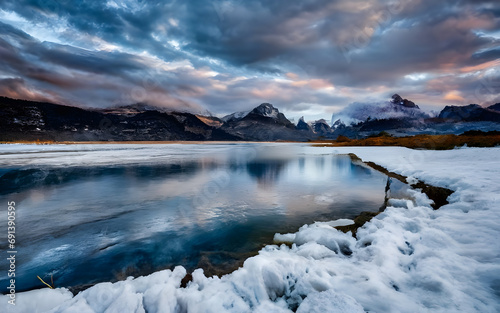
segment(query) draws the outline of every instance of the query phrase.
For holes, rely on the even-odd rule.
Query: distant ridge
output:
[[[141,103],[104,109],[87,109],[44,102],[38,102],[0,97],[0,141],[34,141],[38,140],[51,141],[242,141],[305,141],[321,139],[335,139],[340,136],[352,138],[362,138],[385,132],[393,136],[401,136],[421,134],[459,134],[470,130],[489,131],[500,130],[500,103],[486,108],[473,104],[466,106],[447,106],[439,114],[438,118],[432,118],[426,114],[413,102],[394,93],[390,101],[372,104],[356,103],[346,108],[342,114],[352,113],[350,122],[337,118],[331,125],[323,119],[307,123],[302,116],[296,126],[282,113],[270,103],[263,103],[249,111],[230,114],[221,119],[211,116],[197,115],[185,112],[173,112],[160,108]]]
[[[136,112],[121,112],[107,113],[102,110],[87,110],[80,108],[47,103],[12,99],[0,96],[0,141],[40,140],[63,141],[173,141],[185,140],[189,141],[198,140],[202,141],[219,140],[237,141],[243,138],[229,134],[218,128],[207,124],[191,113],[168,113],[151,110]]]

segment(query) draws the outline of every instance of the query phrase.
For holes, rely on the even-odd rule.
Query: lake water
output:
[[[16,201],[17,292],[43,286],[36,275],[50,281],[51,274],[57,287],[77,286],[147,274],[181,264],[190,271],[201,266],[209,274],[224,273],[232,270],[266,244],[271,244],[275,233],[293,232],[305,224],[342,218],[353,218],[362,211],[377,211],[383,203],[387,177],[378,172],[352,163],[348,156],[335,154],[334,148],[311,147],[305,144],[240,144],[102,145],[0,145],[0,203],[3,207],[0,218],[1,250],[7,251],[7,201]],[[6,251],[0,261],[0,282],[4,293],[7,285]]]

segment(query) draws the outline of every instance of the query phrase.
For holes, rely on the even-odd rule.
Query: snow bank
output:
[[[34,290],[16,294],[15,302],[15,306],[7,303],[7,301],[11,299],[6,296],[0,296],[0,312],[46,312],[66,302],[70,301],[73,297],[72,293],[65,288],[51,289],[45,288],[47,289]]]
[[[390,199],[389,207],[358,231],[358,239],[338,231],[329,222],[302,226],[295,234],[276,235],[276,240],[290,243],[290,245],[270,245],[261,250],[258,256],[247,259],[242,268],[221,278],[205,276],[202,270],[196,270],[186,288],[179,287],[186,271],[181,267],[115,283],[101,283],[71,298],[64,289],[36,291],[20,294],[16,308],[7,305],[6,296],[0,297],[0,312],[146,312],[150,313],[171,312],[371,312],[500,312],[500,207],[498,203],[500,168],[498,161],[500,148],[487,149],[471,148],[447,151],[417,151],[404,148],[364,147],[331,148],[332,153],[354,153],[364,160],[377,163],[392,171],[439,186],[457,190],[450,198],[450,203],[437,211],[431,210],[429,198],[417,191],[411,191],[412,199]],[[43,297],[31,296],[43,292]]]

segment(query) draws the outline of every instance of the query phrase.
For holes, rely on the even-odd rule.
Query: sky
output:
[[[413,101],[426,111],[439,111],[446,105],[463,105],[475,103],[485,106],[500,102],[500,0],[446,0],[436,1],[414,0],[307,0],[301,1],[279,0],[181,0],[177,1],[113,0],[104,1],[36,0],[0,0],[0,95],[22,99],[47,101],[70,105],[99,108],[143,102],[176,110],[220,115],[249,110],[264,102],[271,103],[293,120],[305,115],[306,120],[329,117],[351,103],[387,100],[394,92]]]

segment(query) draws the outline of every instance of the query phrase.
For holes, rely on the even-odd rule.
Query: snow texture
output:
[[[341,111],[332,115],[332,119],[331,121],[332,125],[339,120],[347,125],[365,121],[369,118],[374,119],[408,118],[426,118],[430,116],[417,108],[410,108],[387,101],[381,102],[373,102],[367,103],[357,102],[353,103]]]
[[[243,112],[236,112],[225,116],[220,119],[224,121],[225,122],[227,122],[233,120],[238,120],[243,118],[249,114],[251,112],[249,111],[245,111]]]
[[[101,283],[72,297],[66,289],[38,290],[19,294],[16,308],[7,304],[7,295],[0,298],[0,312],[38,312],[69,313],[104,312],[108,313],[143,312],[153,313],[182,312],[363,312],[467,312],[500,312],[500,207],[498,203],[500,168],[499,162],[500,148],[467,148],[445,151],[427,151],[393,147],[347,147],[343,148],[312,148],[324,153],[354,153],[364,160],[379,164],[394,172],[438,186],[457,191],[449,197],[449,204],[436,211],[431,209],[429,199],[418,191],[412,191],[412,199],[392,199],[388,208],[358,230],[358,239],[338,231],[328,222],[302,226],[295,234],[277,235],[276,239],[292,243],[291,245],[271,245],[262,249],[257,256],[247,259],[242,268],[221,278],[204,276],[202,269],[192,273],[193,279],[185,288],[179,287],[186,271],[181,267],[115,283]]]

